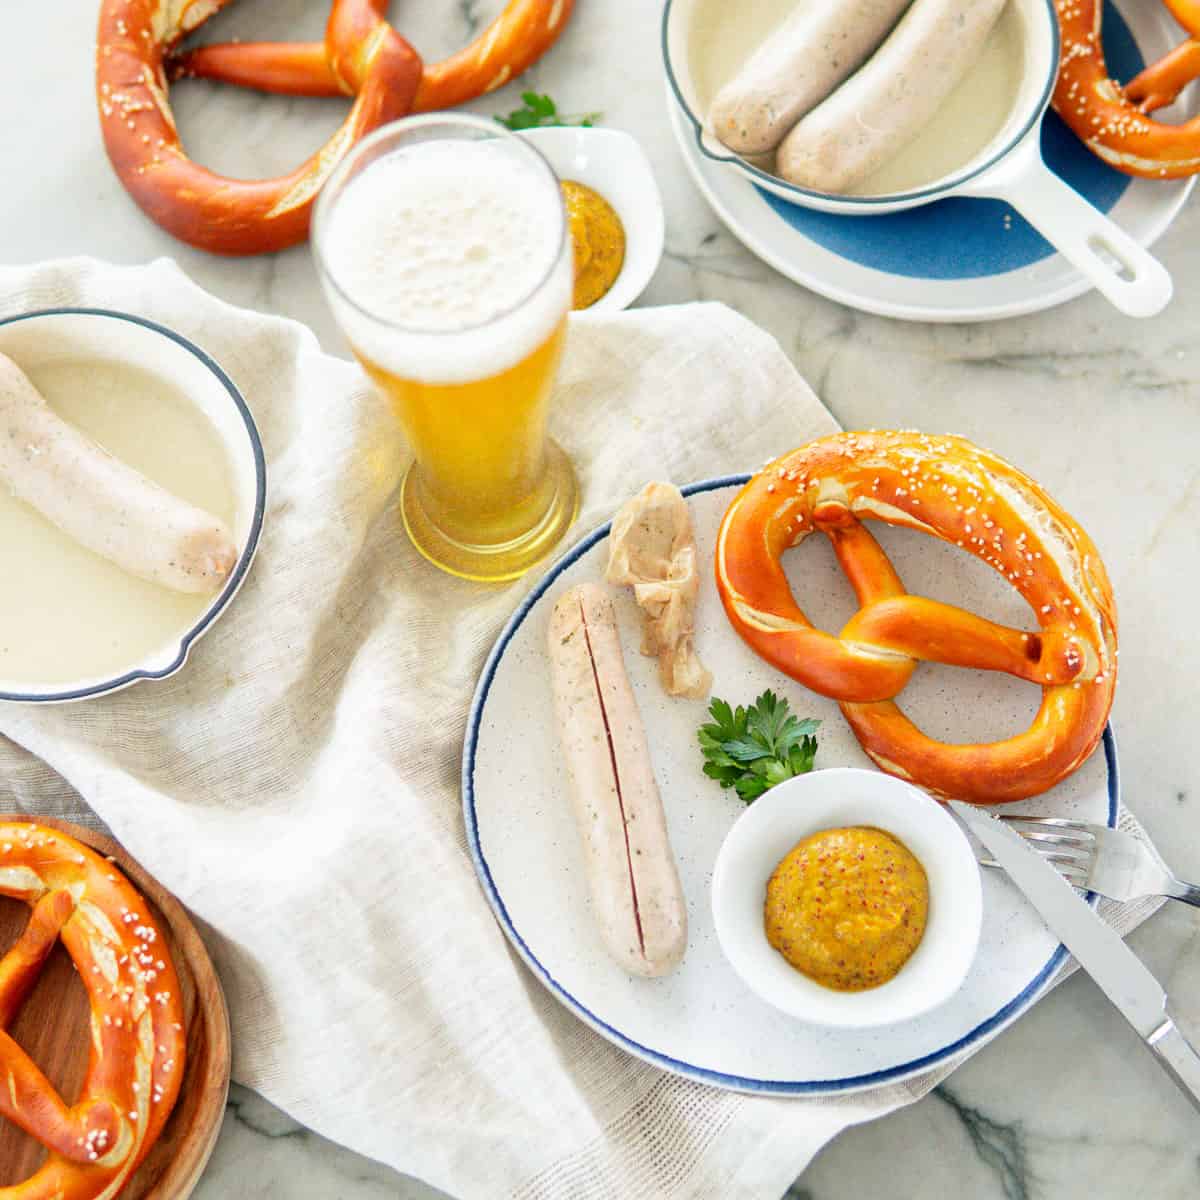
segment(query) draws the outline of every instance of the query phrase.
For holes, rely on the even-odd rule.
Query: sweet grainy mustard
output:
[[[561,182],[574,246],[575,276],[573,307],[577,310],[588,308],[609,291],[620,273],[625,258],[625,231],[619,216],[606,199],[594,190],[580,183],[568,180]]]
[[[822,831],[801,841],[781,860],[767,884],[763,919],[769,942],[792,966],[818,983],[837,991],[860,991],[878,986],[895,977],[917,948],[925,930],[929,904],[928,880],[921,864],[901,842],[884,831],[866,826]]]

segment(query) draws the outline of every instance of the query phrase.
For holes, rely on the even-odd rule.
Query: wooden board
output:
[[[184,907],[112,840],[80,826],[46,818],[34,821],[26,815],[0,816],[3,821],[35,823],[57,829],[112,858],[142,895],[163,927],[180,982],[187,1039],[187,1062],[178,1100],[163,1132],[120,1194],[120,1200],[183,1200],[191,1193],[210,1155],[221,1126],[230,1078],[230,1029],[225,1001],[217,975],[201,939]],[[89,1057],[89,1003],[71,958],[59,942],[47,960],[34,987],[8,1031],[47,1075],[64,1100],[73,1104],[81,1088]],[[46,1156],[42,1145],[7,1121],[0,1121],[0,1186],[17,1183],[29,1177]],[[21,901],[0,896],[0,954],[6,952],[27,925],[31,908]]]

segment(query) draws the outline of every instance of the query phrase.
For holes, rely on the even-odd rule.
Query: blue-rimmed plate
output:
[[[262,443],[248,406],[231,379],[205,351],[177,333],[140,316],[107,310],[71,308],[31,312],[0,321],[0,351],[13,359],[43,392],[52,407],[115,455],[168,490],[225,520],[238,548],[238,560],[222,588],[214,595],[184,595],[132,576],[84,548],[13,496],[0,495],[0,552],[15,565],[0,600],[0,701],[61,702],[88,699],[146,680],[167,678],[183,666],[192,647],[226,610],[245,579],[257,548],[265,511],[266,473]]]
[[[557,595],[574,583],[602,578],[607,552],[608,526],[593,532],[554,565],[514,615],[488,658],[470,714],[463,764],[464,810],[471,851],[485,892],[506,935],[541,982],[574,1014],[628,1052],[685,1077],[734,1090],[783,1094],[833,1094],[900,1080],[954,1058],[996,1033],[1032,1005],[1067,956],[1030,906],[1000,873],[984,877],[984,922],[979,954],[963,988],[945,1006],[914,1020],[865,1031],[805,1025],[774,1010],[745,987],[721,954],[711,916],[709,890],[715,856],[741,805],[703,775],[694,731],[705,718],[704,703],[669,699],[660,691],[654,662],[638,655],[638,617],[630,597],[618,596],[617,609],[629,673],[647,729],[689,910],[689,948],[680,969],[658,981],[630,978],[607,956],[595,931],[552,713],[545,647],[548,614]],[[753,655],[730,628],[708,577],[719,519],[745,477],[729,477],[687,488],[705,577],[697,614],[697,647],[714,674],[714,694],[744,703],[768,686],[787,696],[798,713],[823,719],[818,766],[870,766],[834,704],[789,681]],[[904,693],[905,708],[933,735],[949,741],[995,739],[1030,723],[1040,699],[1039,689],[995,674],[922,667]],[[1015,593],[978,561],[919,534],[884,527],[878,534],[911,591],[946,598],[1007,624],[1028,624],[1028,609]],[[1115,824],[1119,796],[1115,744],[1110,731],[1100,751],[1072,778],[1021,810]],[[809,616],[826,628],[839,628],[855,608],[852,595],[825,540],[812,538],[788,558],[791,581]]]
[[[754,185],[741,172],[706,155],[698,144],[695,128],[667,83],[669,118],[687,167],[697,185],[727,227],[750,250],[785,276],[817,293],[860,310],[901,319],[958,322],[994,319],[1041,311],[1083,294],[1091,285],[1005,202],[958,197],[894,214],[860,217],[826,213],[795,205]],[[1049,166],[1145,246],[1153,243],[1170,225],[1189,195],[1196,180],[1160,181],[1133,179],[1104,166],[1050,111],[1043,126],[1043,152]],[[1162,5],[1123,0],[1105,5],[1104,43],[1113,77],[1126,80],[1177,45],[1184,36]],[[1193,88],[1173,107],[1155,116],[1168,121],[1185,120],[1200,111],[1200,94]]]

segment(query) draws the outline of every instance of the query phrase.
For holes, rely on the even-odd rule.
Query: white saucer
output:
[[[686,165],[694,181],[729,230],[758,257],[795,282],[830,299],[867,312],[906,320],[964,322],[1017,316],[1051,308],[1085,293],[1091,285],[1068,263],[1048,247],[1006,203],[988,200],[954,199],[907,212],[873,217],[841,216],[800,208],[761,191],[735,170],[706,156],[698,145],[694,129],[667,84],[669,118]],[[1043,146],[1048,162],[1143,245],[1150,246],[1169,226],[1193,189],[1196,180],[1156,181],[1128,178],[1103,165],[1075,140],[1053,113],[1047,115]],[[1183,36],[1162,5],[1119,0],[1120,15],[1106,4],[1104,38],[1113,77],[1125,79],[1178,44]],[[1156,115],[1170,122],[1186,119],[1200,110],[1200,94],[1192,87],[1174,107]]]

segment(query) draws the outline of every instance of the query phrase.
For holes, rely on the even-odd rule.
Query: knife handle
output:
[[[1146,1043],[1175,1082],[1188,1096],[1194,1106],[1200,1109],[1200,1055],[1179,1030],[1170,1016],[1166,1016],[1162,1024],[1146,1039]]]

